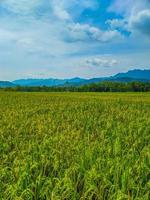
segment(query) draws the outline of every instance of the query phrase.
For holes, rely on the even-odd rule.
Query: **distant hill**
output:
[[[25,86],[56,86],[62,84],[66,83],[65,82],[65,81],[57,79],[19,79],[21,80],[16,80],[12,82],[16,85]]]
[[[7,87],[15,87],[15,84],[12,83],[8,81],[0,81],[0,87],[4,87],[2,88]]]
[[[46,86],[50,87],[55,86],[78,86],[105,81],[120,82],[131,82],[135,81],[144,82],[150,82],[150,70],[144,70],[134,69],[136,70],[131,70],[125,73],[119,73],[113,76],[109,77],[102,77],[98,78],[86,79],[76,77],[71,79],[55,79],[51,78],[47,79],[24,79],[16,80],[12,82],[4,81],[0,81],[0,87],[5,87],[24,86],[34,86],[32,87],[41,86]]]
[[[150,80],[150,70],[144,70],[134,69],[136,70],[131,70],[125,73],[119,73],[116,75],[112,77],[117,78],[124,78],[122,77],[126,78],[124,77],[135,79],[139,79],[143,80],[141,79],[146,80]]]
[[[13,84],[23,86],[56,86],[63,85],[69,83],[76,84],[74,85],[81,83],[85,81],[85,79],[78,78],[68,79],[56,79],[50,78],[52,79],[25,79],[17,80],[13,81]]]

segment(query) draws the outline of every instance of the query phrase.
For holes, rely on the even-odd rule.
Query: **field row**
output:
[[[145,200],[149,200],[150,196],[150,183],[149,179],[150,163],[150,143],[150,93],[46,93],[18,93],[0,92],[0,199],[7,200],[61,200]]]

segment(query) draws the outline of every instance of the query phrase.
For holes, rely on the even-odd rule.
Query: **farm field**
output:
[[[150,198],[150,133],[150,93],[48,93],[31,93],[1,92],[0,95],[0,200],[102,200],[149,200]]]

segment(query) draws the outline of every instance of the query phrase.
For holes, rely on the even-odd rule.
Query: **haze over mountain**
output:
[[[12,81],[13,82],[0,81],[0,87],[6,87],[25,86],[72,86],[78,86],[86,84],[102,82],[103,81],[122,82],[131,82],[135,81],[146,82],[150,82],[150,70],[144,70],[134,69],[136,70],[132,70],[125,73],[119,73],[113,76],[107,77],[103,77],[88,79],[78,78],[78,77],[70,79],[55,79],[51,78],[47,79],[23,79]]]

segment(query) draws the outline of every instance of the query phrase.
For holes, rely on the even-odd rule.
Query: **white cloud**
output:
[[[90,58],[85,61],[87,65],[91,66],[102,67],[112,67],[118,64],[118,61],[115,59],[105,58],[101,58],[95,57],[97,58]]]
[[[150,1],[148,0],[135,0],[137,1],[129,0],[124,1],[120,0],[115,0],[114,2],[109,9],[109,11],[113,11],[113,12],[121,14],[123,17],[123,19],[115,19],[109,20],[105,23],[109,24],[112,29],[121,28],[119,29],[125,30],[131,32],[136,38],[136,33],[137,31],[148,35],[149,37],[150,35]]]
[[[39,15],[38,9],[44,8],[45,15],[51,15],[53,14],[60,19],[65,20],[71,19],[74,15],[75,16],[77,17],[83,10],[87,8],[94,9],[96,8],[98,4],[97,1],[89,0],[44,0],[1,0],[0,3],[0,7],[10,12],[21,16],[34,15]]]
[[[25,15],[33,13],[36,8],[41,5],[41,0],[16,0],[18,1],[14,0],[2,0],[4,1],[0,2],[0,6],[1,6],[7,10],[16,14],[18,14]]]
[[[148,0],[124,0],[126,1],[118,0],[114,0],[112,4],[111,5],[108,10],[112,12],[114,12],[122,15],[128,17],[137,12],[144,9],[149,7],[150,5],[150,1]]]
[[[120,21],[114,21],[110,22],[111,28],[103,30],[91,22],[86,24],[80,22],[79,17],[82,12],[86,9],[96,9],[98,0],[18,0],[1,0],[0,3],[0,73],[0,79],[9,79],[13,77],[17,78],[26,77],[30,74],[40,74],[40,72],[46,72],[46,77],[64,77],[77,76],[90,77],[108,75],[119,70],[122,71],[124,65],[127,67],[134,66],[134,62],[138,67],[139,63],[144,63],[147,68],[148,66],[149,58],[148,60],[149,53],[144,50],[149,48],[148,43],[144,42],[143,38],[133,41],[132,37],[123,39],[121,34],[115,30],[116,27],[123,26],[124,23]],[[118,57],[114,55],[129,52],[137,51],[146,52],[147,57],[142,58],[139,54],[133,58],[130,54],[126,56],[121,65],[117,64]],[[136,12],[132,9],[125,9],[126,4],[121,0],[120,3],[124,4],[124,10],[129,10],[128,14],[123,14],[124,18],[129,21],[129,18],[138,14],[141,10],[140,8],[136,8]],[[102,56],[105,54],[110,54],[114,54],[108,58]],[[130,63],[125,64],[129,59],[129,55],[131,60]],[[90,66],[101,66],[99,67],[87,67]],[[142,6],[142,11],[146,8]],[[135,25],[131,28],[135,30]],[[88,64],[89,61],[92,65]],[[128,13],[124,11],[123,13]]]
[[[13,32],[0,28],[0,42],[9,41],[14,41],[16,38],[15,34]]]
[[[53,7],[53,11],[55,16],[62,20],[70,20],[71,18],[70,14],[65,10],[58,6],[54,6],[56,7]]]
[[[107,24],[109,25],[111,29],[127,29],[127,26],[128,22],[124,19],[110,19],[112,20],[107,20],[106,23]]]
[[[130,26],[131,28],[136,30],[149,36],[150,38],[150,9],[146,9],[146,10],[139,11],[136,15],[131,16],[130,20],[129,24],[130,22]]]
[[[112,41],[116,39],[121,39],[122,37],[120,33],[116,30],[110,30],[104,31],[96,27],[88,25],[88,24],[73,23],[68,26],[68,33],[67,37],[69,37],[71,41],[89,40],[93,41],[91,40],[102,42],[107,42]]]

